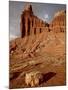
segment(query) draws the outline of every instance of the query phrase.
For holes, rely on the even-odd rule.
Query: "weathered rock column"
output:
[[[25,21],[25,36],[28,36],[28,20],[26,16]]]
[[[32,35],[32,31],[33,25],[33,21],[34,20],[30,19],[30,35]]]
[[[20,26],[21,33],[21,37],[24,37],[25,35],[25,19],[23,15],[21,15],[21,19]]]

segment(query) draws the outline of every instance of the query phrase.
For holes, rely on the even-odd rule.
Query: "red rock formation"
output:
[[[38,16],[35,16],[33,12],[32,7],[31,5],[28,5],[24,10],[21,15],[20,30],[21,28],[21,37],[32,35],[38,34],[44,31],[47,31],[45,32],[49,31],[60,32],[64,32],[66,28],[66,12],[64,11],[57,12],[54,16],[54,18],[50,24],[50,25],[37,17]]]
[[[22,14],[21,15],[20,30],[21,28],[21,37],[27,36],[32,34],[36,34],[40,33],[44,30],[48,31],[48,23],[44,22],[43,21],[33,14],[32,7],[31,5],[28,5],[24,10]]]
[[[16,44],[15,42],[11,42],[10,45],[10,53],[14,51],[15,50],[17,45]]]
[[[61,11],[57,12],[54,16],[54,18],[50,24],[50,30],[56,32],[65,32],[66,26],[66,12],[64,11]]]

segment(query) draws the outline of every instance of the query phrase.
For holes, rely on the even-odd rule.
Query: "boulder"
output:
[[[33,71],[33,72],[26,73],[25,78],[25,84],[28,86],[32,86],[30,87],[37,86],[41,83],[40,82],[43,78],[43,76],[41,72],[37,71]]]

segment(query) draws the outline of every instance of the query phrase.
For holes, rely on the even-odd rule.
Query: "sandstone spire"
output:
[[[29,4],[28,6],[28,3],[24,9],[25,10],[33,11],[32,10],[32,5]]]
[[[32,5],[29,4],[25,6],[27,7],[24,8],[23,14],[22,12],[21,16],[20,28],[21,30],[21,37],[24,38],[22,37],[34,34],[38,34],[45,30],[46,31],[48,31],[48,27],[49,28],[47,23],[46,23],[42,20],[38,18],[38,17],[33,14]]]

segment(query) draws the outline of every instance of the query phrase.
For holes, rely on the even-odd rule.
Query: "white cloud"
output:
[[[10,35],[9,39],[11,40],[17,38],[19,36],[14,35]]]
[[[46,13],[44,16],[45,19],[48,19],[49,17],[48,13],[47,15]]]

